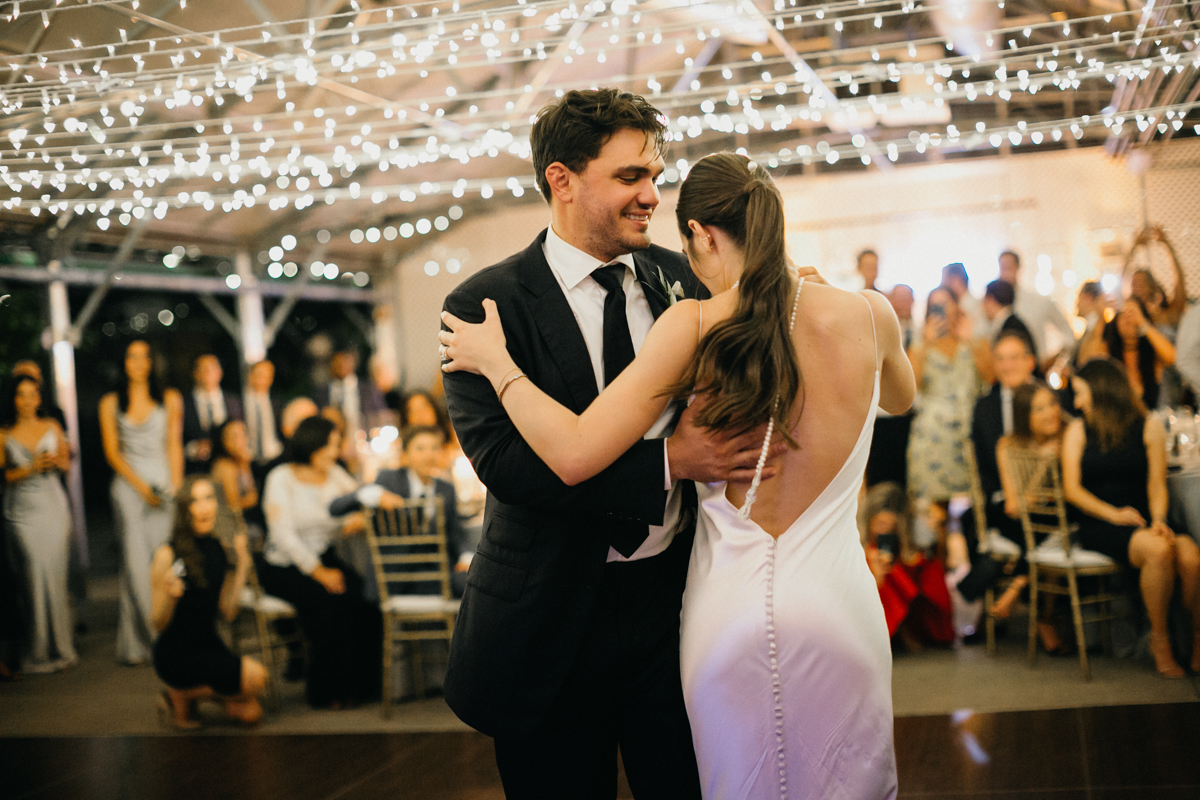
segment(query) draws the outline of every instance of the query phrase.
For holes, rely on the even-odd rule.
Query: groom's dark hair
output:
[[[596,158],[604,144],[620,129],[630,129],[642,131],[652,138],[659,155],[666,155],[666,117],[641,96],[609,87],[589,90],[573,90],[545,106],[539,111],[530,136],[535,176],[538,187],[547,201],[551,199],[551,191],[545,179],[546,169],[556,161],[575,173],[581,173],[590,161]]]

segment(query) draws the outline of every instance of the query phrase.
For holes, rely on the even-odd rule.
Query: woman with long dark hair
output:
[[[168,688],[159,699],[159,710],[166,723],[183,730],[201,726],[193,711],[197,701],[218,696],[230,717],[246,724],[256,724],[263,714],[257,698],[265,690],[267,674],[262,664],[247,656],[235,656],[221,638],[215,626],[218,613],[231,622],[240,610],[239,596],[246,583],[251,564],[245,532],[236,531],[236,517],[220,501],[214,483],[207,475],[188,476],[177,494],[170,540],[156,550],[151,570],[152,624],[158,635],[153,651],[155,671]],[[227,539],[234,558],[230,560],[223,538]]]
[[[32,635],[24,665],[25,670],[32,673],[57,671],[77,662],[68,592],[69,537],[71,521],[67,498],[58,475],[69,469],[70,453],[65,435],[57,422],[42,415],[42,398],[38,381],[28,375],[18,375],[9,382],[0,404],[0,452],[7,486],[4,495],[4,515],[24,553],[33,620]]]
[[[912,401],[915,386],[896,318],[887,300],[876,292],[850,293],[804,279],[788,268],[782,197],[764,168],[742,156],[722,152],[696,161],[680,191],[675,216],[692,269],[714,296],[708,300],[675,302],[658,318],[634,359],[581,415],[575,415],[534,386],[509,356],[496,304],[484,299],[485,323],[471,326],[444,312],[445,371],[469,370],[487,377],[521,436],[564,482],[574,485],[602,471],[645,434],[672,400],[696,397],[687,413],[709,430],[735,432],[767,427],[759,467],[766,467],[772,439],[788,444],[773,462],[774,476],[727,484],[697,484],[699,515],[682,611],[681,660],[684,695],[705,797],[778,798],[781,784],[798,797],[884,798],[895,794],[888,632],[876,586],[859,541],[855,513],[877,407],[903,414]]]
[[[1164,369],[1174,364],[1177,350],[1171,340],[1149,322],[1149,313],[1143,302],[1136,297],[1130,297],[1125,303],[1116,317],[1105,326],[1101,337],[1110,357],[1124,365],[1134,395],[1145,408],[1152,409],[1158,406],[1161,383]]]
[[[215,484],[221,489],[230,508],[236,510],[248,526],[255,526],[253,541],[260,543],[263,529],[259,498],[252,472],[252,456],[249,446],[246,425],[242,420],[228,419],[213,433],[210,473]]]
[[[1166,523],[1168,504],[1165,430],[1156,416],[1147,414],[1119,362],[1103,358],[1087,362],[1072,378],[1076,406],[1084,416],[1070,423],[1063,444],[1063,486],[1066,499],[1080,510],[1079,541],[1083,548],[1103,553],[1128,570],[1138,570],[1142,595],[1151,626],[1150,647],[1158,672],[1166,677],[1181,678],[1185,673],[1173,656],[1167,628],[1168,607],[1177,576],[1181,584],[1183,605],[1191,611],[1193,623],[1192,670],[1200,670],[1200,551],[1192,537],[1175,534]]]
[[[150,565],[155,551],[167,540],[171,522],[171,496],[183,481],[182,398],[176,389],[161,389],[154,371],[151,349],[145,340],[135,340],[127,346],[118,390],[104,395],[98,408],[105,457],[115,473],[111,493],[118,538],[122,547],[117,645],[117,660],[128,665],[144,664],[150,659],[151,627]]]

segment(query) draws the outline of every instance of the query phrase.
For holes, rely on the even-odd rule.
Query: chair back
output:
[[[1010,446],[1005,452],[1007,466],[1016,485],[1017,503],[1026,541],[1027,550],[1032,553],[1036,548],[1036,534],[1044,534],[1055,538],[1066,554],[1070,553],[1070,536],[1059,461],[1056,455]]]
[[[430,583],[438,583],[442,598],[450,598],[450,573],[448,564],[444,505],[441,496],[428,501],[412,502],[401,508],[390,510],[380,508],[366,513],[366,539],[376,575],[381,604],[394,594],[429,594]]]
[[[981,553],[989,550],[988,541],[988,528],[986,514],[986,502],[978,469],[978,463],[976,459],[976,453],[973,441],[968,437],[964,442],[964,459],[967,465],[969,477],[969,494],[976,527],[976,535]]]

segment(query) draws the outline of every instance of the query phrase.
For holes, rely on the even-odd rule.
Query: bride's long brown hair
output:
[[[738,303],[732,315],[714,326],[698,345],[696,357],[678,382],[666,391],[679,399],[694,394],[706,400],[697,415],[697,424],[712,430],[748,431],[772,419],[790,446],[798,446],[790,434],[793,410],[797,402],[803,407],[803,381],[789,327],[793,288],[785,251],[783,201],[780,192],[764,168],[737,154],[719,153],[702,158],[691,169],[680,191],[675,213],[681,235],[691,244],[690,220],[723,230],[743,252],[743,271],[740,278]]]

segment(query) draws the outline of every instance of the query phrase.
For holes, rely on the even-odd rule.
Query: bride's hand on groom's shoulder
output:
[[[797,266],[792,259],[788,256],[787,265],[796,272],[798,277],[803,278],[808,282],[813,282],[828,285],[828,283],[814,266]]]
[[[448,372],[466,371],[482,375],[493,382],[515,366],[507,350],[505,337],[497,305],[492,299],[483,299],[482,304],[485,316],[484,322],[476,324],[469,323],[446,311],[441,312],[441,321],[448,330],[439,331],[439,353],[443,361],[442,370]]]

